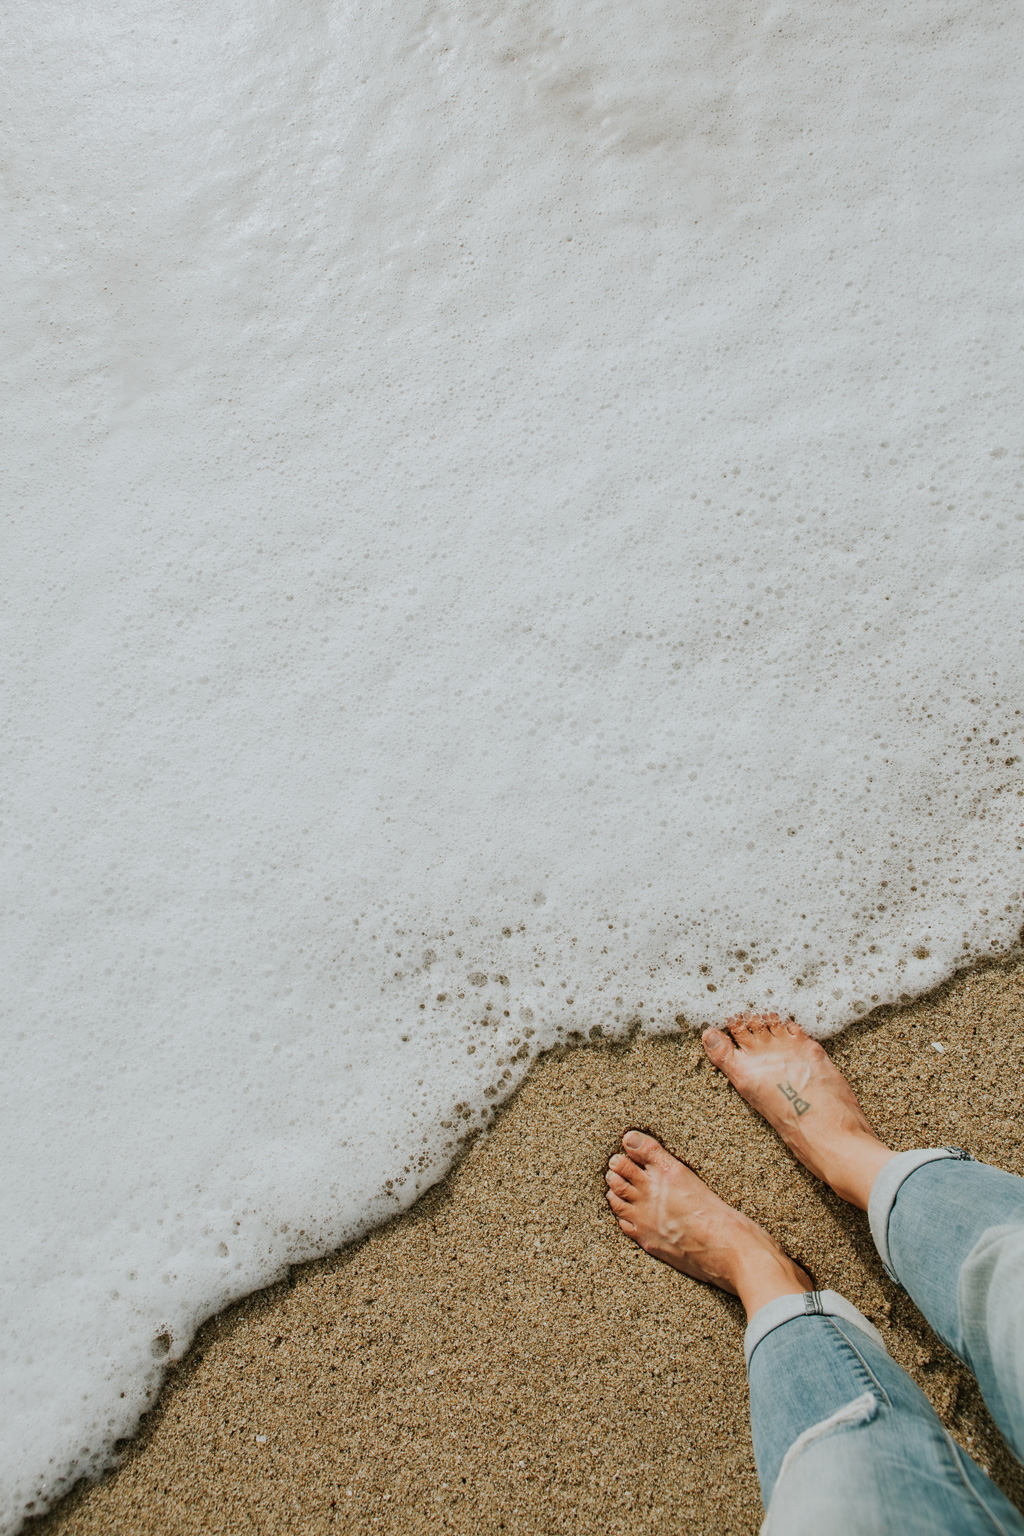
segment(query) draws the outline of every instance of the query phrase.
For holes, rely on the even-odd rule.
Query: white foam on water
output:
[[[413,1200],[552,1042],[719,1019],[747,1004],[773,1004],[821,1034],[1015,940],[1023,898],[1020,550],[1020,12],[1008,3],[831,4],[400,0],[400,5],[16,2],[5,32],[8,190],[4,359],[16,410],[6,463],[5,734],[7,969],[3,1080],[3,1531],[111,1458],[204,1316]]]

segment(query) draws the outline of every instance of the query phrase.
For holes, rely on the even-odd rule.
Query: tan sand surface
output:
[[[817,1185],[704,1059],[695,1033],[668,1039],[593,1046],[546,1058],[461,1166],[406,1214],[353,1247],[296,1271],[291,1280],[247,1300],[205,1325],[114,1475],[74,1492],[41,1523],[47,1536],[328,1531],[511,1533],[754,1533],[762,1516],[749,1436],[739,1304],[648,1259],[621,1236],[603,1200],[603,1165],[625,1127],[646,1126],[692,1164],[717,1191],[766,1225],[822,1286],[842,1290],[882,1328],[892,1353],[929,1395],[947,1426],[1024,1509],[1024,1475],[1003,1447],[972,1382],[880,1269],[864,1218]],[[880,1011],[829,1046],[881,1134],[899,1148],[954,1141],[1001,1167],[1024,1173],[1020,1083],[1024,1021],[1024,962],[976,970],[907,1009]]]

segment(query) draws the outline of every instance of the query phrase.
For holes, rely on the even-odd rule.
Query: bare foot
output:
[[[720,1199],[691,1169],[664,1150],[654,1138],[634,1130],[623,1135],[624,1153],[611,1157],[606,1175],[607,1198],[623,1232],[648,1253],[696,1279],[711,1283],[739,1296],[749,1316],[777,1296],[814,1290],[812,1281],[759,1225]]]
[[[792,1021],[782,1021],[776,1014],[748,1015],[729,1020],[724,1030],[708,1029],[702,1039],[709,1059],[726,1075],[744,1099],[768,1121],[799,1160],[844,1199],[866,1210],[872,1184],[881,1167],[895,1155],[872,1131],[851,1088],[820,1045]]]

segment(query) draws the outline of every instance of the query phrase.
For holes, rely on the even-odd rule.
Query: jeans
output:
[[[745,1334],[754,1450],[766,1514],[761,1536],[935,1536],[940,1533],[1024,1536],[1024,1518],[973,1460],[950,1439],[924,1395],[888,1354],[879,1332],[853,1305],[832,1291],[780,1297],[753,1314]],[[1024,1180],[976,1161],[954,1148],[901,1153],[884,1167],[872,1189],[867,1215],[884,1268],[911,1297],[948,1348],[973,1372],[996,1424],[1018,1459],[1024,1459]]]

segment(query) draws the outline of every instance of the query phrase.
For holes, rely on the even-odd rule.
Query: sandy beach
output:
[[[956,1429],[1006,1478],[1012,1476],[970,1389],[882,1276],[862,1221],[817,1189],[702,1057],[698,1028],[758,1005],[840,1038],[835,1047],[895,1144],[954,1139],[1014,1167],[1022,982],[1007,963],[898,1014],[871,1011],[926,994],[976,959],[1024,955],[1024,706],[1020,254],[1020,8],[915,0],[909,6],[589,1],[472,5],[133,0],[55,7],[18,2],[4,35],[8,259],[0,265],[10,426],[5,450],[4,1025],[0,1032],[0,1536],[21,1536],[25,1517],[73,1531],[755,1532],[762,1517],[749,1440],[739,1307],[632,1250],[604,1202],[603,1171],[626,1126],[644,1124],[882,1324]]]
[[[647,1126],[727,1198],[761,1221],[824,1286],[844,1291],[883,1331],[890,1351],[927,1393],[948,1428],[1024,1509],[1024,1475],[1005,1450],[968,1375],[938,1343],[908,1298],[884,1277],[863,1218],[814,1182],[704,1059],[697,1036],[686,1029],[675,1038],[582,1048],[546,1058],[500,1116],[492,1134],[412,1210],[353,1246],[294,1272],[290,1281],[250,1298],[204,1326],[116,1471],[98,1485],[81,1487],[33,1528],[49,1536],[213,1532],[477,1532],[754,1533],[763,1518],[750,1444],[739,1303],[653,1262],[622,1238],[603,1201],[603,1165],[625,1126]],[[879,1132],[898,1148],[955,1141],[993,1164],[1024,1172],[1024,1138],[1019,1111],[1024,962],[996,963],[955,980],[910,1008],[881,1010],[829,1044]]]

